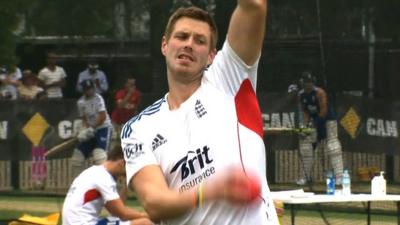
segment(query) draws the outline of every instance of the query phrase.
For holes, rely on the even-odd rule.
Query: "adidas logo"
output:
[[[153,138],[152,144],[152,148],[153,152],[155,150],[163,144],[167,142],[167,141],[164,137],[159,134],[158,133],[154,139]]]
[[[200,101],[201,100],[197,100],[195,106],[195,112],[198,118],[200,118],[204,116],[206,113],[207,115],[207,112],[204,107]]]

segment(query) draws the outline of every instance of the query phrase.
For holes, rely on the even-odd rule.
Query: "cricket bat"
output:
[[[44,154],[45,158],[49,158],[54,156],[73,147],[79,142],[77,138],[75,137],[72,138],[67,140],[55,146],[50,149]]]
[[[313,128],[293,128],[281,127],[278,127],[274,128],[266,128],[264,131],[268,133],[281,133],[286,132],[300,134],[309,134],[313,132]]]

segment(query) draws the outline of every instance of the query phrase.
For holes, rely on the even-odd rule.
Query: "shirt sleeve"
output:
[[[101,194],[105,202],[106,202],[120,198],[119,194],[118,193],[117,185],[115,181],[111,180],[112,179],[110,176],[110,179],[99,179],[97,185],[97,189]]]
[[[82,88],[80,84],[83,80],[82,78],[83,76],[82,72],[80,73],[79,73],[76,85],[76,90],[79,92],[83,92]]]
[[[257,71],[259,59],[253,65],[249,66],[236,54],[227,41],[225,41],[223,47],[217,54],[212,63],[206,70],[204,74],[205,79],[206,79],[219,89],[232,96],[235,96],[240,87],[240,86],[245,79],[249,79],[252,85],[254,90],[256,90],[257,76]]]
[[[107,91],[109,86],[108,83],[106,76],[104,73],[105,72],[100,71],[101,78],[100,85],[102,91]]]
[[[97,99],[98,97],[97,104],[98,112],[106,111],[105,101],[104,100],[101,96],[97,94]]]
[[[80,103],[80,98],[77,102],[77,107],[78,115],[79,117],[83,117],[84,112],[83,111],[83,107],[81,101]]]
[[[124,95],[123,91],[121,90],[117,91],[117,93],[115,95],[115,101],[118,102],[118,101],[123,99]]]
[[[43,69],[39,71],[38,78],[39,80],[44,81],[45,78],[44,69]]]
[[[63,79],[67,77],[67,75],[65,71],[62,67],[60,67],[61,79]]]
[[[135,174],[139,171],[146,166],[151,165],[159,165],[155,157],[149,144],[143,142],[140,138],[136,133],[131,124],[127,123],[124,126],[121,133],[121,145],[123,150],[124,156],[126,163],[126,171],[127,183],[129,187],[130,181]]]

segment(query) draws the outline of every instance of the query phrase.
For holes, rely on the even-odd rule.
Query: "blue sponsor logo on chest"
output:
[[[183,180],[192,174],[195,174],[197,168],[203,169],[205,166],[213,162],[213,158],[212,160],[209,155],[210,148],[207,146],[202,147],[204,148],[199,148],[194,151],[189,151],[187,156],[186,156],[181,159],[175,164],[170,172],[171,174],[178,170],[180,167],[181,173],[181,179]],[[193,152],[195,155],[189,159],[188,155],[193,155]]]

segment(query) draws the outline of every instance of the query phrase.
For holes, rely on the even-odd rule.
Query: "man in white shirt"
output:
[[[95,91],[95,84],[90,80],[86,80],[80,83],[84,92],[82,96],[77,102],[77,106],[79,115],[82,119],[82,128],[77,136],[80,142],[77,147],[73,152],[71,160],[72,172],[75,175],[82,171],[84,162],[87,158],[92,157],[92,160],[95,165],[101,164],[106,158],[106,154],[109,149],[111,143],[112,129],[112,125],[104,100],[101,95],[97,94]]]
[[[63,207],[62,220],[62,225],[84,225],[107,224],[106,222],[112,220],[113,224],[149,225],[153,223],[148,218],[147,214],[130,208],[125,206],[124,202],[126,198],[126,188],[121,189],[121,197],[118,193],[116,179],[125,176],[124,161],[121,147],[116,147],[108,152],[108,158],[103,164],[90,167],[81,173],[73,182],[66,196]],[[112,216],[118,218],[111,218],[103,219],[99,216],[104,206]]]
[[[1,67],[0,70],[0,99],[11,100],[16,100],[18,97],[18,92],[15,86],[11,84],[10,84],[8,76],[9,76],[8,73],[7,69],[5,67]]]
[[[63,68],[57,65],[56,66],[57,55],[53,53],[48,53],[47,56],[47,66],[45,67],[39,72],[38,77],[40,84],[45,90],[47,98],[62,98],[63,96],[62,88],[65,87],[66,83],[66,78],[67,76]]]
[[[121,133],[121,140],[126,162],[127,180],[130,187],[134,188],[145,209],[153,221],[159,221],[163,224],[254,225],[277,225],[278,221],[266,178],[265,152],[261,114],[255,94],[258,61],[260,57],[266,23],[267,0],[239,0],[231,18],[227,38],[221,51],[216,52],[217,33],[215,23],[208,13],[196,7],[178,9],[169,19],[162,42],[161,50],[166,59],[169,93],[126,123]],[[261,193],[255,195],[257,187],[261,188]],[[259,178],[261,187],[253,182]]]
[[[108,81],[106,76],[105,73],[98,68],[99,66],[97,62],[91,59],[88,63],[88,68],[80,73],[78,77],[76,88],[78,92],[83,92],[80,83],[85,80],[91,80],[94,82],[95,86],[96,93],[101,94],[105,93],[108,89]]]

